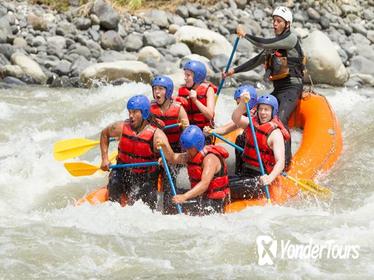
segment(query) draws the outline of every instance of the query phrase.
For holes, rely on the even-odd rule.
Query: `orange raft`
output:
[[[342,139],[341,130],[334,112],[325,97],[304,91],[303,97],[300,101],[296,109],[290,118],[289,125],[290,128],[299,128],[303,130],[302,140],[299,148],[293,158],[287,174],[299,179],[312,179],[319,173],[329,170],[337,160],[342,150]],[[269,187],[272,204],[282,204],[299,193],[300,189],[297,185],[285,177],[281,176]],[[267,200],[264,196],[263,198],[237,200],[227,205],[225,209],[225,213],[236,212],[250,206],[259,206],[267,204]],[[88,194],[77,202],[78,205],[87,202],[95,204],[104,202],[108,200],[108,195],[106,186]],[[231,141],[236,139],[230,139]]]

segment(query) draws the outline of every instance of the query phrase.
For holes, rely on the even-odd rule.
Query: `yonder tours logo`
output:
[[[333,240],[328,240],[322,244],[313,243],[312,239],[307,243],[292,243],[291,240],[277,240],[267,235],[259,235],[256,239],[258,258],[258,265],[273,265],[276,259],[310,259],[314,260],[319,259],[359,259],[359,245],[346,245],[338,244]]]

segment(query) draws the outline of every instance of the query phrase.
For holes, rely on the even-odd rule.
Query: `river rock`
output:
[[[139,15],[146,19],[150,21],[150,23],[152,23],[162,28],[167,28],[169,25],[168,17],[169,17],[168,13],[162,10],[158,10],[152,9],[152,10],[142,13]]]
[[[182,16],[180,17],[185,18],[189,17],[189,12],[187,7],[183,5],[179,5],[176,10],[177,11],[175,11],[177,15]]]
[[[89,18],[81,17],[77,17],[79,18],[74,18],[73,22],[77,29],[82,30],[86,30],[90,28],[91,26],[91,20]]]
[[[136,56],[130,53],[124,52],[119,52],[112,50],[105,50],[98,59],[98,62],[113,62],[123,60],[136,60],[137,58]]]
[[[374,44],[374,30],[369,30],[367,34],[367,38],[369,39],[372,44]]]
[[[174,85],[174,89],[176,89],[180,87],[185,83],[184,76],[184,71],[181,69],[179,69],[173,73],[168,75],[173,81]]]
[[[66,60],[62,60],[51,70],[59,75],[66,75],[70,73],[71,69],[71,67],[72,63]]]
[[[7,37],[12,34],[12,30],[10,25],[6,17],[1,17],[0,20],[0,43],[7,43]]]
[[[211,58],[219,54],[223,54],[229,57],[232,51],[232,47],[225,37],[215,32],[208,30],[196,27],[190,26],[183,26],[175,33],[175,37],[177,42],[181,42],[187,44],[193,53],[199,54]]]
[[[315,83],[322,83],[339,86],[343,85],[347,81],[349,76],[347,71],[342,62],[340,57],[329,38],[323,33],[320,31],[315,31],[310,34],[310,36],[303,41],[303,49],[308,59],[307,65],[306,66],[310,75]]]
[[[48,29],[48,25],[47,21],[43,18],[36,15],[32,13],[27,16],[27,20],[28,24],[30,24],[34,30],[47,31]]]
[[[16,37],[18,38],[15,38],[13,42],[13,46],[17,48],[26,48],[28,45],[25,39],[21,37]]]
[[[112,29],[116,29],[118,24],[120,20],[120,16],[118,14],[112,7],[112,6],[105,1],[103,0],[96,0],[93,7],[93,13],[99,18],[100,22],[100,24],[103,28],[108,30]]]
[[[99,63],[88,67],[81,73],[80,78],[83,83],[87,85],[91,85],[94,80],[104,80],[110,82],[124,77],[125,78],[135,81],[149,83],[152,77],[152,73],[147,65],[139,61],[116,61],[118,62]]]
[[[20,66],[16,65],[6,65],[3,67],[3,71],[6,76],[10,76],[15,77],[21,79],[22,79],[25,74]]]
[[[1,53],[0,54],[0,67],[1,65],[5,65],[10,64],[10,61],[5,57],[6,56]]]
[[[137,51],[143,47],[143,34],[131,33],[124,39],[124,45],[126,50],[131,51]]]
[[[183,43],[178,43],[171,45],[169,49],[170,53],[174,56],[178,57],[182,57],[187,56],[191,54],[191,52],[187,45]]]
[[[79,76],[81,72],[95,63],[91,62],[84,57],[82,56],[78,56],[77,59],[76,59],[72,61],[71,70],[71,75],[74,76]]]
[[[47,77],[43,72],[41,68],[38,63],[37,63],[32,59],[24,54],[20,53],[13,53],[11,57],[11,61],[12,63],[21,67],[24,73],[31,77],[36,83],[40,83],[42,84],[46,82],[47,78]]]
[[[172,44],[175,43],[175,39],[174,36],[163,31],[153,31],[145,33],[144,37],[145,45],[153,46],[154,47],[158,48],[167,46]]]
[[[124,48],[124,42],[120,35],[116,32],[112,30],[110,30],[102,34],[101,39],[101,46],[105,49],[110,49],[118,51],[122,51]]]
[[[353,58],[352,57],[351,62],[350,69],[352,73],[359,73],[366,74],[374,76],[374,62],[362,56],[357,56]]]
[[[46,41],[43,36],[37,36],[33,38],[32,41],[31,45],[35,47],[38,47],[46,44]]]
[[[158,61],[160,61],[162,57],[161,53],[155,48],[151,46],[146,46],[139,51],[138,56],[138,60],[143,62],[147,62],[147,60],[152,59]]]

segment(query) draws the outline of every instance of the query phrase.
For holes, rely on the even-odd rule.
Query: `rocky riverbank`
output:
[[[219,72],[224,68],[232,49],[232,44],[235,39],[235,29],[238,24],[243,24],[248,31],[259,36],[273,37],[271,15],[273,8],[272,1],[254,1],[240,0],[218,1],[214,6],[204,7],[194,4],[179,5],[174,13],[161,10],[150,10],[131,14],[127,12],[119,12],[104,0],[94,0],[83,6],[72,6],[68,11],[63,13],[52,10],[46,6],[32,5],[23,1],[1,1],[0,6],[0,87],[23,84],[47,84],[54,87],[89,86],[96,82],[118,84],[132,80],[149,82],[154,74],[166,74],[171,76],[177,86],[183,82],[183,73],[180,68],[184,61],[191,58],[199,59],[207,65],[210,79],[217,83],[220,78]],[[351,0],[321,1],[287,1],[294,14],[293,29],[302,40],[303,49],[308,58],[307,69],[314,82],[339,86],[374,86],[374,1]],[[241,40],[233,63],[239,65],[260,51],[245,40]],[[259,67],[252,71],[235,75],[230,81],[231,86],[243,82],[262,82],[263,68]]]

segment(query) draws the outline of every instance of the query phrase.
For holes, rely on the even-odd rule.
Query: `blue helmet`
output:
[[[184,65],[183,70],[189,70],[193,72],[194,74],[193,81],[195,84],[199,84],[203,82],[206,78],[207,72],[205,65],[202,62],[194,60],[188,60]]]
[[[185,150],[188,149],[195,147],[198,151],[200,151],[204,148],[205,144],[205,139],[204,135],[202,131],[198,126],[194,125],[190,125],[185,129],[181,135],[180,140],[181,148]]]
[[[273,117],[278,114],[278,102],[275,96],[271,95],[265,95],[258,98],[257,102],[258,106],[260,104],[264,104],[272,106],[272,117]]]
[[[238,99],[243,92],[247,92],[250,94],[250,98],[249,105],[251,110],[256,104],[257,102],[257,96],[256,89],[252,86],[248,84],[245,84],[240,86],[235,90],[234,94],[234,98],[235,100]]]
[[[132,97],[128,100],[127,107],[128,110],[140,110],[142,114],[142,118],[147,120],[150,115],[150,102],[148,98],[146,96],[142,95],[137,95]]]
[[[165,88],[166,90],[166,99],[171,99],[171,95],[172,97],[174,87],[172,79],[166,76],[156,76],[152,81],[151,86],[152,84],[152,88],[155,86],[160,86]]]

